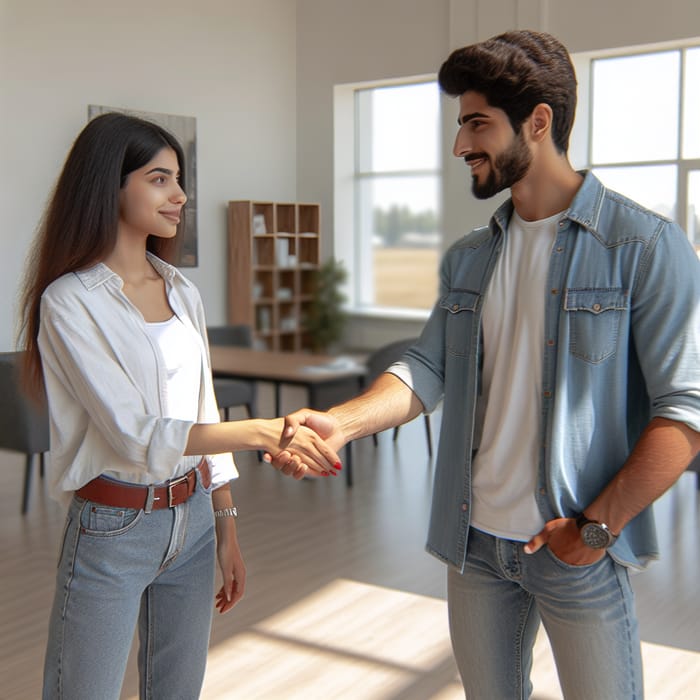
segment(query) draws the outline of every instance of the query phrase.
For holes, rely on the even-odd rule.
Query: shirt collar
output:
[[[591,171],[579,171],[584,177],[584,181],[575,196],[566,214],[568,218],[583,227],[593,232],[597,232],[606,190],[602,183]]]
[[[592,231],[596,233],[606,189],[598,178],[589,171],[584,170],[579,172],[584,178],[583,183],[576,193],[570,206],[563,216]],[[513,199],[509,198],[499,206],[493,216],[493,220],[498,227],[505,232],[513,211]]]
[[[79,270],[74,273],[89,292],[113,279],[121,289],[123,282],[119,275],[101,261],[93,266],[84,270]],[[187,286],[188,283],[185,277],[181,274],[177,268],[167,263],[151,253],[147,251],[147,256],[154,268],[168,283],[172,284],[175,279]]]

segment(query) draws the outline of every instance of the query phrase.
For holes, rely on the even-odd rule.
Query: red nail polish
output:
[[[334,469],[341,470],[342,468],[342,464],[339,462],[334,465]]]

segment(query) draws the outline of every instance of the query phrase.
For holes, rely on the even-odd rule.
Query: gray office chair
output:
[[[368,358],[366,363],[368,371],[367,376],[368,383],[372,382],[394,362],[400,359],[404,352],[417,341],[417,338],[410,338],[392,342],[374,351]],[[429,456],[433,455],[430,417],[429,414],[424,414],[427,444]],[[399,425],[393,430],[393,440],[396,441],[399,431]],[[373,437],[375,447],[378,443],[376,433]]]
[[[257,417],[257,388],[255,382],[228,378],[215,377],[213,381],[215,394],[219,408],[224,411],[224,417],[228,421],[231,407],[244,406],[247,412],[248,418]],[[252,332],[250,326],[243,324],[207,327],[207,332],[210,345],[225,345],[243,347],[252,347]]]
[[[26,454],[26,461],[21,510],[22,514],[27,513],[31,486],[34,458],[36,454],[40,455],[40,475],[44,474],[44,453],[49,450],[49,425],[48,412],[45,401],[38,406],[25,395],[20,385],[19,372],[24,351],[0,353],[0,428],[0,448]]]

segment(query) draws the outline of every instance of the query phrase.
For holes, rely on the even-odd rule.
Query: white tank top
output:
[[[167,371],[167,384],[164,391],[165,403],[163,407],[164,417],[197,422],[201,377],[201,354],[198,341],[192,330],[183,324],[177,316],[173,315],[168,321],[146,324],[149,334],[162,353]]]

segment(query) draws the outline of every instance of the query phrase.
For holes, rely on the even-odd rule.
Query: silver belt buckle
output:
[[[171,508],[176,507],[172,500],[174,499],[173,488],[179,484],[185,482],[187,482],[188,478],[187,474],[172,480],[168,484],[167,490],[168,496],[168,507]]]

